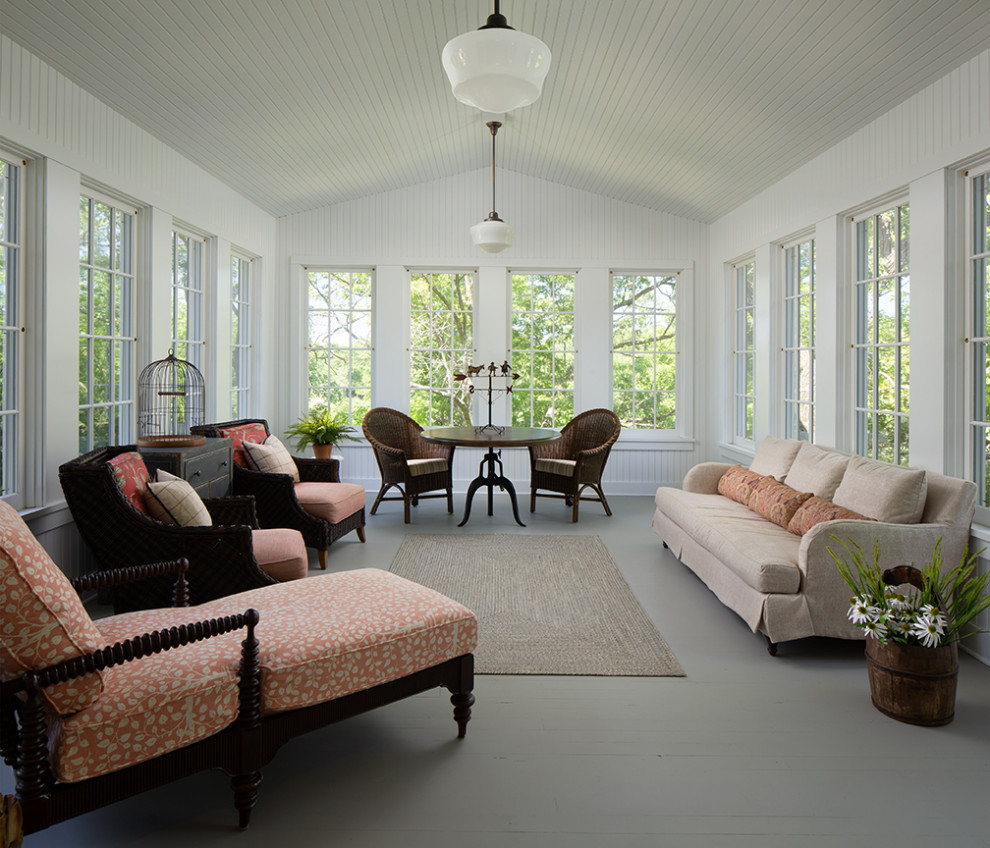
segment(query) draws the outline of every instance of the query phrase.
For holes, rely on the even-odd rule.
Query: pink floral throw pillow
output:
[[[801,493],[769,476],[762,480],[755,486],[748,503],[749,509],[755,512],[768,520],[786,529],[800,506],[812,497],[812,493]]]
[[[851,519],[872,521],[874,520],[853,511],[837,505],[823,498],[813,496],[801,505],[787,525],[789,531],[797,535],[803,535],[819,523],[826,521],[841,519]]]
[[[220,430],[220,436],[231,439],[233,443],[232,447],[233,461],[242,467],[251,468],[251,464],[247,460],[243,446],[243,442],[264,443],[268,435],[264,425],[259,423],[253,423]]]
[[[734,465],[724,473],[718,482],[718,492],[724,496],[747,506],[754,487],[763,479],[763,475],[752,472],[738,465]]]
[[[149,514],[144,501],[144,496],[149,479],[147,468],[140,454],[134,451],[122,452],[106,463],[111,467],[116,481],[124,496],[138,511],[144,514]]]

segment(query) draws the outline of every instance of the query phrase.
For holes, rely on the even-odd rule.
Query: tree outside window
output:
[[[990,506],[990,171],[972,175],[969,180],[970,216],[971,223],[967,237],[967,254],[971,284],[971,322],[970,343],[972,368],[970,438],[971,474],[978,487],[981,506]]]
[[[784,317],[783,369],[784,375],[784,436],[788,438],[814,441],[815,414],[815,373],[816,369],[815,336],[815,239],[809,239],[785,248],[783,309]]]

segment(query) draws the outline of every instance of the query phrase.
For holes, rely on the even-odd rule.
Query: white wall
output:
[[[724,314],[727,298],[726,263],[752,251],[770,267],[757,270],[757,298],[769,303],[779,273],[776,243],[810,227],[816,235],[818,251],[818,442],[852,450],[851,416],[846,399],[851,392],[851,313],[848,292],[851,267],[848,250],[850,209],[901,193],[911,203],[911,464],[954,475],[965,476],[962,458],[964,424],[963,322],[964,272],[960,266],[958,236],[962,210],[960,166],[976,157],[990,155],[990,53],[989,49],[716,222],[710,229],[710,261],[704,296],[719,307],[712,310],[704,334],[711,342],[708,372],[719,377],[711,381],[707,427],[711,453],[741,458],[723,443],[730,423],[719,412],[727,385]],[[758,330],[758,358],[769,364],[779,359],[772,335]],[[990,634],[968,639],[969,648],[990,664]],[[777,434],[769,406],[757,419],[757,442],[768,433]],[[776,372],[768,369],[756,391],[765,399],[775,391]],[[973,550],[988,544],[990,529],[976,527]],[[981,627],[990,627],[990,615],[985,615]]]
[[[500,254],[489,255],[472,246],[467,228],[485,218],[489,210],[490,171],[486,169],[279,219],[280,281],[287,295],[280,302],[279,328],[287,357],[282,372],[299,376],[282,387],[279,408],[288,411],[278,423],[282,429],[303,406],[305,328],[302,321],[305,304],[301,268],[307,264],[376,268],[375,404],[406,408],[408,386],[405,375],[409,267],[479,269],[476,335],[479,361],[504,360],[509,338],[508,271],[548,269],[576,271],[577,409],[609,405],[610,330],[609,269],[662,270],[685,267],[682,303],[688,308],[707,261],[707,226],[506,171],[497,171],[498,213],[517,231],[514,245]],[[695,440],[695,423],[704,420],[696,402],[683,409],[684,439],[642,442],[627,432],[613,451],[606,469],[607,493],[651,493],[661,484],[678,485],[687,469],[701,458]],[[346,478],[376,490],[381,480],[370,449],[348,446],[343,449]],[[529,479],[528,453],[518,450],[505,452],[506,475],[520,486]],[[461,450],[455,457],[455,483],[462,489],[476,473],[480,455]],[[687,374],[699,340],[690,322],[685,322]]]

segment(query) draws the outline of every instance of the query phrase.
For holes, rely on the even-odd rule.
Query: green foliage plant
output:
[[[286,430],[286,436],[298,439],[297,451],[302,454],[309,445],[340,445],[341,441],[361,441],[352,434],[356,432],[356,428],[348,424],[346,414],[342,412],[333,413],[326,404],[319,404],[308,411]]]
[[[843,549],[837,554],[830,546],[826,548],[834,560],[843,579],[853,592],[848,617],[866,631],[867,635],[885,643],[889,642],[938,647],[984,631],[973,628],[963,632],[966,626],[990,606],[990,572],[976,575],[976,566],[983,549],[970,556],[964,550],[960,563],[953,568],[944,571],[940,537],[928,561],[919,567],[924,588],[890,586],[883,583],[883,571],[879,564],[879,540],[875,544],[871,564],[858,544],[832,537]]]

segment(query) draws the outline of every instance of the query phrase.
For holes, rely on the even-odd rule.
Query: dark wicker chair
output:
[[[326,569],[328,550],[331,544],[355,529],[361,542],[365,541],[365,514],[363,508],[337,523],[332,523],[307,511],[299,501],[291,476],[261,472],[249,469],[238,461],[236,448],[232,474],[232,490],[234,495],[250,495],[254,497],[259,524],[263,528],[291,528],[301,532],[307,546],[317,549],[321,568]],[[293,456],[302,483],[340,483],[338,458],[320,459]],[[224,437],[223,431],[251,424],[262,424],[267,435],[271,435],[267,419],[240,419],[232,421],[200,425],[190,428],[192,433],[212,437]]]
[[[412,418],[394,409],[379,407],[370,410],[365,416],[362,426],[363,433],[373,448],[382,478],[382,484],[370,513],[374,515],[381,501],[400,500],[404,501],[404,523],[410,523],[410,506],[416,506],[420,499],[446,497],[448,514],[453,512],[452,482],[452,466],[454,446],[431,443],[421,438],[422,427]],[[385,497],[385,493],[393,486],[399,490],[401,497]],[[446,494],[424,494],[441,490]]]
[[[59,476],[64,495],[79,533],[95,556],[101,568],[116,569],[165,560],[189,559],[190,603],[196,604],[279,582],[262,570],[253,553],[252,529],[257,528],[253,499],[246,497],[204,499],[215,525],[188,527],[165,524],[137,511],[123,495],[107,462],[116,455],[137,449],[132,445],[99,448],[59,466]],[[173,582],[163,576],[113,589],[114,612],[164,607],[171,603]]]
[[[621,432],[621,424],[615,413],[607,409],[592,409],[577,415],[561,430],[561,438],[552,444],[529,446],[531,465],[531,512],[535,511],[537,497],[563,498],[573,509],[572,521],[577,523],[580,494],[587,488],[593,489],[598,498],[586,497],[585,500],[601,502],[607,516],[612,514],[601,486],[602,475],[611,449]],[[540,488],[556,494],[537,493]]]

